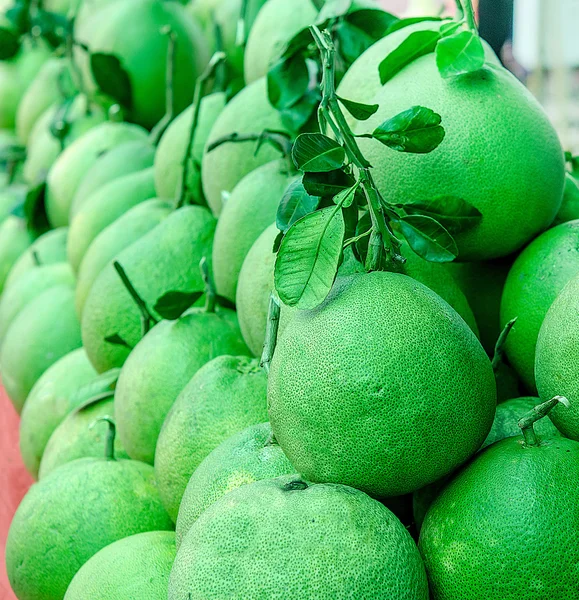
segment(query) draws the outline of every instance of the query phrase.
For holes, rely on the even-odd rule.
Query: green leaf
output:
[[[45,201],[46,191],[46,184],[44,181],[28,189],[24,203],[24,218],[26,219],[29,230],[37,236],[49,230],[50,228],[46,211]]]
[[[132,346],[127,342],[119,335],[117,334],[113,334],[113,335],[105,337],[104,340],[106,342],[113,345],[117,345],[125,347],[132,350]]]
[[[283,109],[290,108],[298,102],[307,91],[309,83],[309,73],[305,58],[299,55],[295,55],[289,58],[282,58],[273,65],[268,72],[267,76],[268,96],[271,104],[279,110]]]
[[[334,36],[339,53],[343,58],[347,65],[351,64],[374,43],[376,40],[363,31],[347,21],[341,21],[334,27]]]
[[[352,6],[353,0],[327,0],[319,13],[316,22],[316,26],[325,25],[328,20],[337,18],[346,15]]]
[[[298,136],[292,148],[292,158],[297,168],[305,172],[326,172],[338,169],[344,164],[346,154],[344,148],[334,140],[320,133],[303,133]]]
[[[369,105],[360,103],[345,99],[339,96],[337,96],[338,99],[343,105],[346,109],[356,120],[360,121],[364,121],[368,119],[377,112],[379,105],[375,104]]]
[[[69,406],[78,406],[84,402],[92,399],[96,396],[105,392],[113,389],[117,382],[121,371],[121,368],[114,368],[102,373],[89,382],[77,389],[71,396],[69,400]]]
[[[315,90],[310,90],[295,104],[292,107],[280,110],[280,116],[283,124],[289,131],[298,132],[305,126],[316,111],[321,98],[317,89]]]
[[[359,185],[360,184],[356,183],[349,188],[343,190],[336,195],[333,199],[334,204],[338,205],[345,209],[349,207],[353,204]]]
[[[1,27],[0,30],[0,60],[7,60],[13,58],[17,54],[20,47],[20,44],[18,36],[15,32],[7,28]]]
[[[340,207],[328,207],[307,215],[295,223],[283,238],[276,260],[274,277],[276,290],[281,300],[286,304],[303,310],[315,308],[326,298],[335,280],[341,255],[345,230],[344,219]]]
[[[387,30],[386,35],[389,35],[394,32],[414,24],[427,21],[438,22],[444,20],[442,17],[426,16],[424,17],[412,17],[398,20],[391,25]]]
[[[277,211],[276,220],[277,228],[283,233],[287,232],[294,223],[306,215],[316,210],[319,206],[320,198],[310,195],[305,189],[301,181],[297,180],[289,186],[281,200]]]
[[[312,34],[308,27],[306,27],[298,32],[286,45],[280,54],[280,58],[288,58],[300,53],[304,53],[307,48],[313,41]]]
[[[339,193],[344,189],[350,187],[355,183],[354,178],[340,169],[323,173],[304,173],[302,180],[303,186],[309,195],[321,197],[328,196],[332,197]]]
[[[366,210],[359,219],[356,228],[355,235],[359,238],[352,246],[355,256],[361,264],[365,264],[368,251],[368,247],[370,238],[370,235],[363,235],[372,230],[372,222],[370,213]]]
[[[484,51],[480,37],[475,33],[471,31],[462,31],[451,36],[445,37],[439,41],[436,47],[436,61],[439,72],[443,78],[449,78],[468,73],[471,73],[479,70],[484,66],[485,60]]]
[[[442,24],[440,27],[440,32],[444,37],[449,36],[453,34],[463,25],[459,22],[454,21],[450,21],[450,22]]]
[[[374,130],[371,136],[390,148],[400,152],[416,153],[420,154],[431,152],[437,148],[445,137],[445,131],[441,124],[441,116],[430,109],[420,106],[414,106],[387,120]]]
[[[411,215],[392,222],[394,228],[399,230],[406,239],[414,252],[426,260],[439,263],[450,262],[454,260],[458,255],[458,250],[455,241],[446,229],[439,223],[430,217],[419,215]]]
[[[158,299],[154,306],[154,311],[162,318],[166,320],[175,320],[181,317],[183,313],[191,307],[203,295],[203,291],[188,292],[176,291],[169,291]]]
[[[347,22],[366,33],[371,38],[376,41],[384,37],[391,27],[392,27],[401,20],[394,15],[378,8],[361,8],[357,9],[353,6],[345,18]]]
[[[98,86],[103,93],[109,96],[126,108],[132,108],[132,85],[128,74],[122,66],[118,57],[111,54],[95,53],[90,56],[91,71]]]
[[[390,80],[403,69],[419,57],[432,53],[441,37],[441,34],[437,31],[425,30],[413,32],[394,50],[380,63],[379,68],[380,80],[383,85]]]
[[[464,232],[471,229],[479,224],[482,219],[482,215],[480,211],[463,199],[453,196],[439,196],[432,199],[421,201],[412,201],[402,204],[395,205],[404,210],[411,215],[424,215],[432,218],[442,224],[447,231],[452,234]]]
[[[232,310],[236,310],[236,306],[235,303],[221,295],[216,295],[216,301],[219,306]]]

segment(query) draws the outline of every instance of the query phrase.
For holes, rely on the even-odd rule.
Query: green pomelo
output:
[[[27,227],[26,221],[16,216],[10,215],[3,220],[0,224],[0,294],[6,286],[9,274],[18,260],[32,243],[34,238],[32,234]]]
[[[279,152],[266,142],[255,155],[256,140],[246,142],[226,142],[210,152],[205,151],[202,163],[202,178],[204,194],[209,206],[216,216],[222,211],[222,194],[230,193],[243,177],[258,167],[279,157]],[[240,134],[261,134],[265,129],[278,130],[285,130],[279,112],[269,102],[265,77],[246,87],[227,104],[218,117],[209,135],[208,144],[235,133]]]
[[[251,29],[245,49],[244,60],[244,68],[245,82],[249,84],[267,75],[269,68],[279,57],[284,47],[298,32],[315,23],[318,11],[311,0],[295,0],[289,4],[286,0],[268,0],[260,10]],[[277,25],[272,27],[272,22]]]
[[[229,437],[213,450],[198,466],[189,480],[180,505],[177,523],[177,548],[179,546],[192,525],[207,508],[224,495],[244,485],[271,478],[292,474],[295,470],[273,437],[270,423],[261,423],[247,428]]]
[[[170,515],[176,522],[182,497],[192,474],[202,462],[221,442],[250,425],[262,422],[267,418],[267,373],[260,367],[257,359],[224,355],[212,360],[199,369],[177,398],[163,424],[157,443],[155,455],[155,471],[161,497]]]
[[[123,143],[109,150],[99,157],[84,176],[77,189],[71,208],[70,215],[72,219],[88,199],[107,184],[118,178],[147,169],[153,166],[155,151],[155,147],[147,140],[142,139]]]
[[[386,201],[396,204],[448,196],[459,197],[477,208],[482,214],[482,221],[472,229],[455,235],[461,261],[486,260],[507,255],[520,248],[552,223],[561,205],[564,182],[564,158],[557,134],[540,105],[527,89],[511,74],[503,68],[490,63],[477,72],[449,79],[442,78],[436,65],[435,55],[431,54],[418,59],[398,73],[371,101],[380,106],[376,114],[356,127],[356,134],[371,132],[386,120],[416,105],[427,107],[441,116],[446,135],[439,147],[429,154],[413,154],[393,151],[374,139],[359,139],[360,150],[373,166],[374,179]]]
[[[213,270],[217,292],[235,303],[238,278],[245,258],[254,243],[264,230],[275,220],[278,207],[286,189],[295,178],[294,173],[288,173],[287,162],[281,160],[268,163],[256,169],[247,175],[235,186],[223,208],[218,220],[213,247]]]
[[[193,106],[190,106],[173,121],[161,138],[154,158],[155,174],[155,184],[158,197],[172,199],[176,198],[180,188],[183,175],[183,166],[189,141],[193,115]],[[226,98],[224,93],[218,92],[205,97],[201,101],[199,117],[193,140],[188,168],[187,187],[196,203],[201,203],[203,196],[201,181],[201,165],[204,149],[211,130],[214,124],[225,105]]]
[[[191,103],[196,79],[201,73],[209,59],[209,49],[199,24],[188,16],[183,6],[176,2],[165,2],[161,0],[121,0],[107,5],[98,12],[98,27],[84,28],[79,41],[87,45],[91,53],[112,54],[118,58],[130,81],[130,102],[127,107],[129,119],[150,129],[163,117],[166,110],[165,95],[168,37],[162,30],[169,27],[176,38],[173,85],[174,107],[177,115]],[[92,90],[96,90],[96,83],[88,64],[82,64],[84,82]]]
[[[579,182],[572,174],[566,173],[565,185],[562,204],[560,209],[554,222],[554,224],[558,224],[574,220],[579,219]]]
[[[85,303],[94,281],[105,267],[111,261],[122,251],[143,237],[169,216],[174,209],[169,203],[161,200],[147,200],[130,209],[98,234],[87,250],[80,264],[77,275],[76,294],[76,307],[78,315],[82,315]]]
[[[132,458],[153,464],[158,437],[166,417],[178,396],[198,370],[209,361],[223,354],[245,354],[247,349],[241,338],[236,316],[232,310],[218,308],[214,313],[201,308],[192,308],[176,321],[163,321],[153,328],[132,351],[121,372],[116,390],[115,415],[121,440]]]
[[[74,289],[69,285],[60,284],[52,287],[35,297],[20,311],[6,332],[0,353],[0,369],[3,386],[18,412],[21,411],[27,397],[34,385],[45,371],[62,357],[81,346],[80,326],[74,308]]]
[[[74,197],[80,183],[91,167],[102,154],[112,148],[128,141],[143,140],[147,138],[146,130],[138,126],[125,123],[106,122],[94,127],[68,146],[56,160],[47,175],[46,208],[49,220],[54,227],[69,224],[69,214]]]
[[[39,266],[44,266],[57,263],[66,262],[67,258],[66,251],[68,228],[62,227],[47,232],[40,236],[22,253],[9,272],[5,284],[7,290],[27,272]]]
[[[529,390],[535,390],[535,350],[540,329],[548,310],[561,291],[570,280],[579,275],[579,220],[561,224],[545,232],[525,248],[515,261],[507,277],[502,298],[500,313],[502,326],[512,319],[518,318],[507,339],[505,347],[510,364],[514,367]]]
[[[154,172],[152,167],[142,171],[138,171],[118,178],[103,186],[85,201],[71,220],[69,232],[67,249],[68,259],[73,269],[78,272],[81,263],[88,249],[97,236],[108,226],[130,209],[147,200],[155,197]]]
[[[64,58],[50,58],[43,65],[34,79],[28,87],[18,106],[16,117],[16,132],[20,141],[26,145],[35,124],[44,112],[61,99],[59,85],[72,83],[68,69],[68,64]]]
[[[579,551],[569,540],[568,533],[579,525],[579,443],[560,437],[544,440],[537,445],[528,445],[520,436],[509,438],[495,444],[479,455],[452,480],[428,511],[421,532],[419,545],[428,574],[432,598],[438,600],[495,600],[574,598],[579,586],[577,566]]]
[[[27,271],[10,286],[4,292],[0,298],[0,340],[3,340],[9,327],[23,308],[40,294],[56,285],[64,284],[72,287],[75,283],[74,275],[69,264],[64,262],[35,267]]]
[[[335,484],[313,484],[303,481],[295,474],[245,485],[222,497],[206,510],[192,526],[180,545],[169,582],[169,600],[213,598],[243,598],[254,600],[261,598],[367,598],[387,600],[427,600],[428,585],[419,553],[412,539],[402,524],[386,507],[359,491],[349,487]]]
[[[446,475],[474,454],[489,433],[496,406],[495,382],[490,362],[476,337],[456,312],[434,292],[407,276],[377,271],[340,279],[325,302],[314,310],[296,312],[277,343],[269,375],[268,402],[270,418],[276,438],[296,470],[309,479],[349,484],[380,497],[400,495],[417,489]]]
[[[59,112],[60,104],[55,104],[44,112],[37,120],[29,136],[27,147],[27,156],[24,163],[23,172],[25,181],[33,186],[45,180],[49,171],[63,150],[61,142],[52,134],[51,127],[56,122]],[[104,111],[99,106],[91,106],[87,112],[87,100],[85,96],[79,94],[73,101],[66,117],[69,129],[63,143],[65,148],[91,129],[103,123],[106,117]]]
[[[566,285],[548,310],[540,330],[536,348],[535,369],[536,383],[541,399],[546,399],[558,395],[566,397],[570,403],[570,408],[556,406],[549,415],[555,425],[563,435],[579,441],[579,374],[577,367],[579,356],[579,329],[577,321],[579,310],[579,275]]]
[[[11,524],[6,549],[6,565],[10,583],[19,600],[62,600],[71,581],[80,568],[101,549],[116,541],[138,533],[150,531],[171,530],[173,526],[160,501],[152,467],[136,461],[86,458],[74,461],[59,468],[31,488],[20,505]]]
[[[114,402],[111,396],[103,397],[104,393],[98,395],[93,399],[82,403],[65,417],[51,435],[43,452],[37,478],[42,479],[59,467],[75,460],[89,457],[102,458],[107,432],[103,426],[93,425],[100,417],[112,417],[114,413]],[[115,458],[129,459],[129,457],[122,445],[120,439],[116,435],[114,443]]]
[[[167,531],[154,531],[134,535],[115,542],[104,548],[95,555],[78,571],[67,590],[64,600],[122,600],[135,597],[141,600],[166,600],[170,571],[175,558],[175,533]]]
[[[98,375],[90,363],[83,348],[79,348],[64,356],[45,371],[35,384],[27,398],[22,413],[20,425],[20,448],[24,464],[30,473],[37,479],[40,462],[47,443],[55,429],[71,411],[88,399],[82,392],[83,388],[94,381]],[[95,394],[105,391],[105,389],[95,389]]]
[[[204,286],[199,266],[201,259],[210,255],[215,225],[215,221],[207,209],[196,206],[187,206],[174,212],[143,237],[119,253],[115,258],[123,268],[128,277],[149,308],[153,311],[156,302],[169,292],[192,292],[204,290]],[[142,337],[140,312],[113,266],[110,262],[100,273],[89,292],[82,315],[82,335],[84,345],[91,360],[99,372],[122,366],[129,353],[130,348],[105,341],[112,336],[120,336],[130,347],[134,347]]]

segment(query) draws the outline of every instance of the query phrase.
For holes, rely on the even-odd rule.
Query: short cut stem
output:
[[[551,410],[560,403],[569,408],[570,404],[568,399],[562,396],[555,396],[549,400],[535,407],[518,421],[518,425],[521,429],[524,438],[525,446],[530,447],[534,447],[538,446],[540,442],[533,427],[534,423],[548,415]]]
[[[92,423],[89,427],[91,429],[95,427],[99,422],[106,422],[108,425],[108,429],[105,441],[105,459],[110,461],[116,460],[115,456],[114,445],[116,437],[116,425],[114,421],[110,416],[106,415],[99,418]]]

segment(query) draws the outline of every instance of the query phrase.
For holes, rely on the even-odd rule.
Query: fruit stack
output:
[[[405,19],[386,12],[373,0],[6,0],[0,25],[0,371],[3,385],[20,417],[20,450],[26,467],[36,480],[14,516],[6,544],[6,570],[17,600],[267,600],[271,599],[498,600],[579,599],[577,528],[579,512],[579,162],[566,152],[540,105],[479,36],[471,0],[457,0],[456,16]]]

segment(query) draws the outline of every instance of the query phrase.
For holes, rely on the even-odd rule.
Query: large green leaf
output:
[[[464,200],[458,197],[452,196],[438,196],[429,200],[417,201],[410,201],[396,206],[404,210],[411,215],[416,215],[416,214],[428,216],[434,219],[444,226],[449,233],[454,234],[467,231],[478,225],[482,219],[482,215],[480,211]]]
[[[394,227],[399,230],[406,239],[414,252],[426,260],[439,263],[450,262],[454,260],[458,255],[458,250],[455,241],[446,229],[439,223],[430,217],[419,215],[411,215],[392,222]]]
[[[436,47],[436,61],[438,69],[442,77],[449,78],[480,70],[484,65],[485,59],[484,50],[479,36],[475,33],[471,31],[463,31],[447,37],[445,37],[439,41]]]
[[[303,133],[298,136],[292,148],[292,157],[295,164],[298,169],[305,172],[326,172],[335,170],[340,168],[344,163],[346,155],[343,147],[334,140],[320,133]]]

